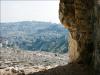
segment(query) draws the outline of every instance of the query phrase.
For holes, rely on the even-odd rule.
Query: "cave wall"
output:
[[[71,36],[69,44],[69,52],[70,62],[75,62],[82,63],[86,64],[84,63],[88,64],[92,63],[93,54],[94,48],[94,21],[95,17],[94,8],[94,0],[91,0],[91,3],[90,0],[60,0],[60,2],[59,7],[60,5],[59,12],[59,18],[61,22],[65,27],[69,29]]]
[[[97,20],[95,26],[95,31],[96,35],[95,40],[95,54],[94,52],[95,58],[95,65],[96,73],[98,73],[98,75],[100,74],[100,0],[97,0],[96,5],[95,12],[96,10],[95,14],[96,13]]]
[[[100,5],[99,7],[100,3],[100,0],[60,0],[59,7],[59,18],[61,22],[65,27],[66,29],[67,27],[70,32],[69,47],[69,55],[70,63],[76,62],[80,64],[85,64],[94,66],[95,63],[95,68],[99,73],[100,71]]]

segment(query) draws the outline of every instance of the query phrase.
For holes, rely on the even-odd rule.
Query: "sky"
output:
[[[39,1],[34,0],[36,1],[14,1],[8,0],[10,1],[4,0],[6,1],[1,1],[1,2],[0,6],[1,4],[0,8],[1,7],[0,11],[1,9],[0,13],[1,11],[0,15],[1,15],[0,17],[0,21],[3,22],[10,22],[25,21],[34,21],[32,20],[38,21],[42,21],[56,23],[60,23],[58,16],[59,2],[60,1],[53,0],[55,1],[50,0],[52,1],[41,0],[43,1],[37,0]]]

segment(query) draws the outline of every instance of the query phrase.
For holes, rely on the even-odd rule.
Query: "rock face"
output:
[[[97,9],[96,7],[96,14],[97,20],[95,28],[96,37],[94,38],[96,39],[95,42],[95,67],[98,74],[100,74],[100,0],[97,0],[96,5]]]
[[[90,64],[92,62],[89,60],[92,60],[92,56],[94,48],[94,22],[95,17],[94,10],[94,0],[90,0],[92,1],[90,3],[89,0],[61,0],[60,3],[59,15],[60,15],[59,17],[62,24],[69,29],[71,36],[69,48],[70,52],[70,61],[72,62],[76,61],[80,63],[86,63]]]
[[[59,9],[59,18],[61,22],[65,27],[69,29],[71,35],[70,38],[69,45],[70,63],[75,62],[83,64],[91,65],[92,63],[92,66],[95,62],[95,65],[96,69],[100,71],[99,66],[100,68],[100,33],[99,35],[100,31],[100,9],[99,4],[100,6],[100,0],[90,0],[92,1],[88,0],[60,0]]]

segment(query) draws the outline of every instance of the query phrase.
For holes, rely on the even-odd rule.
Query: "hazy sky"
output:
[[[58,12],[59,5],[59,1],[44,1],[46,0],[42,1],[44,0],[40,1],[36,1],[37,0],[33,1],[1,1],[1,11],[0,15],[1,13],[0,21],[3,22],[9,22],[24,21],[30,21],[34,20],[39,21],[44,21],[56,23],[59,23]]]

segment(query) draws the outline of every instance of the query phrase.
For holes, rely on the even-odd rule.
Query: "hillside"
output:
[[[38,51],[36,50],[40,51],[44,51],[53,52],[63,53],[67,52],[68,40],[67,42],[68,36],[68,30],[65,29],[62,25],[48,22],[44,22],[32,21],[23,21],[21,22],[5,23],[0,23],[0,40],[2,41],[0,41],[3,45],[4,43],[3,47],[7,46],[13,48],[11,47],[15,48],[19,48],[25,50]],[[6,41],[6,46],[5,44]]]

